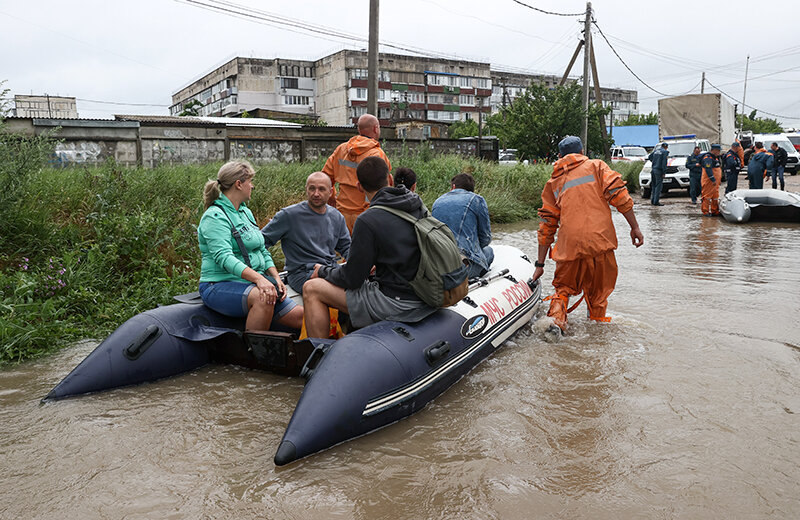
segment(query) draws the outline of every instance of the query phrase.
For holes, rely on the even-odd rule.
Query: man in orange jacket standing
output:
[[[345,218],[346,224],[351,235],[356,218],[370,206],[365,194],[358,184],[356,169],[359,163],[367,157],[377,156],[384,160],[391,171],[391,163],[381,148],[378,140],[380,136],[380,127],[379,120],[371,114],[364,114],[359,118],[357,123],[359,134],[346,142],[339,145],[327,160],[322,171],[330,177],[334,189],[328,203],[339,210]],[[393,186],[392,174],[388,174],[389,186]],[[335,187],[335,183],[339,184],[338,196]]]
[[[559,144],[559,160],[555,163],[553,172],[542,193],[542,207],[539,211],[540,221],[538,232],[538,253],[533,280],[543,276],[545,259],[558,230],[558,238],[550,254],[556,265],[553,282],[555,290],[548,314],[563,332],[567,323],[567,309],[569,297],[584,292],[590,319],[603,322],[611,321],[606,316],[607,298],[613,292],[618,274],[614,252],[618,244],[610,208],[611,204],[624,216],[631,228],[630,234],[633,245],[639,248],[645,241],[634,214],[632,200],[621,176],[601,160],[590,160],[583,153],[583,146],[579,137],[567,136]]]

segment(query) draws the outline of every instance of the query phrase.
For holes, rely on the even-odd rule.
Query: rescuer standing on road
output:
[[[651,162],[651,204],[655,206],[661,206],[660,199],[663,186],[663,180],[666,173],[669,153],[667,143],[662,143],[660,148],[653,151],[648,157]]]
[[[726,171],[727,181],[725,192],[726,194],[737,189],[739,171],[742,166],[740,155],[741,146],[738,142],[734,142],[729,150],[724,154],[722,161]]]
[[[689,170],[690,187],[689,192],[692,204],[696,204],[701,191],[701,167],[699,161],[701,154],[702,156],[700,147],[695,146],[691,156],[688,157],[685,164],[686,169]]]
[[[624,215],[631,229],[630,234],[633,245],[638,247],[643,244],[644,238],[634,214],[632,200],[619,173],[613,171],[604,161],[588,159],[584,154],[581,140],[574,136],[567,136],[559,144],[559,160],[555,163],[553,172],[542,193],[542,207],[539,211],[540,221],[538,232],[538,255],[533,280],[542,277],[545,259],[558,230],[558,239],[549,254],[556,263],[553,284],[555,291],[548,314],[562,331],[566,329],[569,296],[585,293],[589,319],[604,322],[611,321],[606,315],[607,299],[614,289],[618,271],[614,253],[618,244],[609,204],[613,206]]]
[[[721,181],[722,173],[720,158],[721,148],[720,144],[711,144],[711,151],[703,154],[700,159],[702,170],[701,184],[702,188],[702,194],[701,210],[704,216],[712,216],[719,215],[719,189]]]

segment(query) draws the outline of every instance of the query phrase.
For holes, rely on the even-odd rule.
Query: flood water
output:
[[[586,323],[584,304],[570,316],[570,334],[559,343],[546,343],[533,326],[522,330],[494,355],[416,416],[280,469],[271,460],[302,389],[301,381],[227,366],[212,366],[166,381],[42,405],[38,401],[97,344],[87,341],[51,357],[0,372],[0,518],[194,519],[199,518],[376,519],[485,518],[800,518],[800,225],[752,223],[740,226],[702,217],[683,203],[657,208],[637,204],[637,214],[647,242],[640,250],[631,247],[624,218],[614,214],[621,243],[617,256],[621,275],[609,306],[612,324]],[[496,240],[535,254],[535,228],[530,223],[497,229]],[[553,264],[548,262],[544,288],[549,293]]]

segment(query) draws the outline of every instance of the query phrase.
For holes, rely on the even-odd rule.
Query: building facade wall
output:
[[[74,119],[78,118],[76,98],[72,97],[67,97],[43,95],[14,95],[14,102],[15,107],[13,112],[16,117],[31,118],[55,118]]]

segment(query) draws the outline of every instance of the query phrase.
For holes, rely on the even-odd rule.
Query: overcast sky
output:
[[[13,94],[51,94],[77,97],[80,117],[102,118],[124,113],[167,114],[172,93],[237,55],[246,57],[316,59],[344,48],[367,48],[365,43],[332,37],[326,29],[323,34],[300,31],[288,25],[276,26],[225,15],[184,1],[164,0],[113,1],[87,0],[18,1],[0,0],[0,77]],[[759,3],[735,0],[651,2],[597,0],[593,4],[597,24],[626,63],[646,83],[667,96],[700,92],[701,71],[706,70],[708,81],[739,102],[743,96],[746,56],[751,55],[746,97],[748,107],[777,115],[786,126],[800,127],[800,1],[784,0]],[[582,18],[549,15],[531,10],[511,0],[385,0],[381,1],[380,41],[490,63],[498,67],[562,75],[582,30]],[[233,0],[229,3],[367,38],[369,0],[305,0],[273,2],[248,0]],[[626,69],[595,29],[593,33],[601,85],[637,89],[642,113],[656,110],[658,95],[640,82]],[[578,0],[521,0],[529,5],[561,13],[581,13],[586,3]],[[572,74],[580,76],[582,60],[578,60]],[[405,53],[394,48],[381,47],[382,52]],[[717,91],[707,83],[705,92]]]

